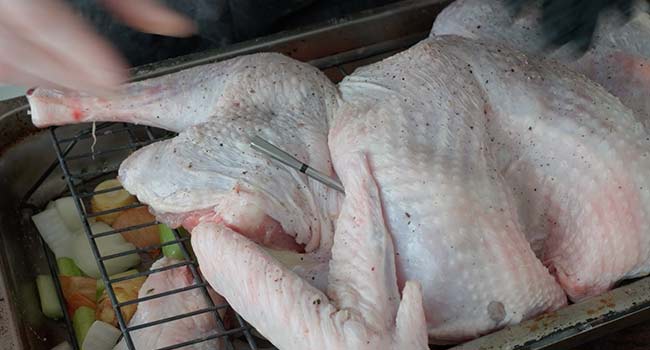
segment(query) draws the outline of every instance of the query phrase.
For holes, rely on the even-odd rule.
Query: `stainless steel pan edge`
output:
[[[515,326],[509,327],[453,348],[455,350],[494,350],[501,349],[524,350],[553,349],[567,349],[580,344],[641,322],[650,318],[650,277],[646,277],[619,287],[608,292],[573,305],[568,306],[553,312],[544,314]]]
[[[52,162],[56,159],[47,133],[41,132],[32,125],[25,110],[0,119],[0,349],[44,349],[63,340],[64,330],[59,323],[47,319],[42,316],[34,281],[36,275],[49,273],[40,239],[29,219],[36,205],[43,205],[46,201],[59,195],[64,191],[65,185],[57,168],[35,194],[29,203],[21,203],[24,196]],[[24,98],[17,98],[0,103],[0,115],[18,107],[26,102]]]

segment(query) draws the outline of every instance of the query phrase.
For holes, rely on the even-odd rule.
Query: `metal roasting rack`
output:
[[[204,337],[165,347],[159,350],[170,350],[218,338],[223,338],[228,349],[234,349],[231,339],[235,337],[243,337],[251,349],[257,349],[256,342],[250,331],[251,327],[240,317],[236,315],[237,327],[227,329],[219,311],[229,308],[227,304],[215,305],[209,296],[206,282],[198,272],[196,260],[191,256],[189,245],[189,237],[182,236],[178,230],[173,230],[175,239],[172,241],[110,255],[101,255],[96,242],[98,238],[156,225],[157,221],[92,235],[89,219],[102,215],[145,206],[138,202],[123,207],[100,212],[89,212],[86,208],[90,207],[88,202],[93,195],[121,190],[121,186],[95,192],[91,189],[102,180],[115,177],[118,169],[109,167],[98,171],[71,171],[69,164],[76,161],[93,162],[104,155],[116,152],[131,151],[174,135],[147,127],[137,126],[120,123],[103,123],[96,126],[97,147],[95,151],[85,152],[72,155],[70,151],[82,141],[92,137],[92,126],[70,137],[61,137],[61,132],[65,127],[51,128],[50,133],[59,164],[81,217],[84,228],[112,305],[125,342],[129,349],[134,349],[132,337],[132,332],[164,323],[202,314],[209,313],[215,318],[217,326],[213,334]],[[199,289],[207,307],[190,312],[138,325],[128,325],[120,311],[122,307],[187,291]],[[177,268],[187,268],[191,273],[194,282],[189,286],[150,295],[130,301],[118,302],[112,285],[116,283],[169,270]],[[139,273],[123,277],[111,279],[107,273],[104,263],[108,260],[135,253],[147,253],[172,244],[178,244],[184,258],[177,263],[152,270],[147,269]],[[124,132],[128,140],[125,144],[110,148],[102,148],[102,137],[113,136]],[[52,254],[48,252],[49,265],[55,277],[56,267]],[[71,329],[70,315],[65,311],[65,324]],[[79,349],[75,337],[71,334],[69,338],[74,348]],[[57,278],[55,284],[61,298],[62,294]]]
[[[95,192],[93,188],[101,181],[116,177],[118,168],[114,166],[103,167],[96,164],[104,156],[121,153],[125,157],[132,152],[147,145],[175,136],[175,134],[151,127],[131,125],[124,123],[99,123],[94,126],[96,140],[94,149],[87,148],[73,154],[73,150],[83,144],[86,148],[93,137],[93,128],[90,124],[70,136],[69,129],[73,126],[52,127],[49,131],[60,168],[64,175],[69,191],[81,216],[85,233],[89,241],[108,295],[114,310],[125,342],[129,349],[134,349],[132,336],[134,331],[173,321],[206,313],[212,314],[218,326],[211,335],[162,348],[158,350],[171,350],[217,338],[224,338],[227,349],[234,349],[231,339],[236,338],[243,339],[250,349],[257,349],[259,340],[251,334],[251,327],[235,312],[237,327],[228,328],[218,311],[229,308],[227,304],[215,305],[209,296],[206,282],[198,272],[196,260],[192,256],[188,237],[184,236],[177,230],[173,230],[176,240],[147,247],[104,256],[100,253],[96,242],[98,238],[147,227],[159,224],[153,222],[92,235],[89,219],[99,216],[145,206],[145,204],[137,202],[120,208],[99,212],[88,211],[90,199],[93,195],[121,190],[121,186]],[[139,325],[128,325],[119,309],[126,306],[187,291],[194,289],[199,289],[208,307],[195,311]],[[426,37],[425,32],[344,52],[309,62],[325,71],[332,80],[338,81],[356,67],[382,58],[409,47],[416,42]],[[113,285],[118,282],[162,272],[174,268],[188,268],[195,282],[190,286],[164,292],[125,302],[118,302]],[[178,263],[153,270],[146,269],[134,275],[112,279],[108,275],[104,264],[108,260],[136,253],[147,253],[171,244],[180,244],[184,259]],[[62,291],[57,276],[57,266],[53,253],[46,252],[49,265],[61,303],[65,306]],[[114,137],[119,134],[127,135],[124,142],[107,148],[102,141],[106,136]],[[72,329],[71,316],[63,306],[65,323],[70,333]],[[71,332],[68,338],[74,349],[79,349],[75,336]],[[98,170],[88,171],[72,162],[84,164]],[[55,166],[50,166],[48,173],[53,170]],[[72,169],[82,168],[81,172]],[[47,177],[47,172],[42,178]]]

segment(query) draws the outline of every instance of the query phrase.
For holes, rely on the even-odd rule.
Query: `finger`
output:
[[[64,67],[66,74],[74,71],[70,79],[91,82],[92,87],[99,86],[106,89],[113,89],[126,79],[126,64],[118,54],[103,40],[93,32],[92,28],[79,18],[62,3],[58,1],[23,1],[19,2],[0,0],[0,12],[2,16],[4,25],[14,37],[13,41],[20,44],[31,43],[31,50],[40,57],[39,64],[49,59]],[[21,62],[22,67],[28,65]],[[48,71],[48,75],[55,73]]]
[[[154,0],[140,0],[136,1],[128,0],[103,0],[104,5],[108,8],[118,17],[128,25],[143,32],[178,37],[185,37],[193,35],[198,31],[193,21],[178,13],[160,4]]]
[[[385,224],[378,189],[365,156],[357,154],[349,157],[345,162],[349,165],[341,178],[346,189],[346,195],[337,225],[330,265],[330,294],[339,308],[355,310],[365,319],[368,324],[378,330],[388,330],[393,328],[399,302],[399,294],[397,286],[393,245]]]
[[[23,87],[44,86],[51,88],[62,88],[55,84],[46,80],[23,71],[18,67],[6,61],[0,56],[0,85],[5,84]]]
[[[214,290],[225,298],[235,310],[279,348],[296,349],[308,349],[320,347],[327,338],[320,331],[322,327],[333,330],[331,315],[336,314],[336,309],[329,302],[326,296],[280,264],[255,243],[223,225],[210,222],[200,223],[192,232],[191,239],[192,246],[203,274]]]
[[[0,46],[4,53],[1,61],[0,81],[25,86],[34,86],[56,88],[82,89],[97,92],[103,91],[104,88],[96,83],[78,70],[72,65],[61,60],[42,48],[14,36],[0,25]]]
[[[403,290],[402,297],[397,314],[395,336],[396,340],[396,344],[399,344],[401,348],[408,349],[428,349],[428,335],[424,311],[422,301],[422,292],[419,283],[411,281],[407,281]]]

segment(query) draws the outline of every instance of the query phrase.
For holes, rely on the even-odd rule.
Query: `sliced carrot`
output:
[[[88,277],[78,276],[59,276],[59,278],[63,292],[66,301],[74,294],[81,294],[94,303],[96,300],[96,290],[97,286],[96,279]]]
[[[66,299],[66,304],[69,315],[74,315],[75,311],[80,307],[85,306],[94,309],[96,308],[96,304],[86,296],[79,293],[74,293],[67,296]]]

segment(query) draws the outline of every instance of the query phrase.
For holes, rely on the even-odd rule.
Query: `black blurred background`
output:
[[[520,10],[525,6],[529,5],[542,7],[542,29],[547,42],[549,46],[561,46],[572,41],[580,51],[584,51],[589,48],[596,26],[599,15],[603,10],[610,8],[614,8],[620,11],[628,17],[632,14],[632,8],[639,1],[635,0],[505,0],[515,13]]]
[[[284,0],[266,1],[244,0],[165,0],[161,2],[194,20],[198,24],[199,34],[195,37],[179,39],[141,33],[131,29],[117,21],[101,6],[101,2],[90,0],[68,0],[78,13],[92,23],[97,31],[109,39],[125,56],[132,65],[136,66],[191,53],[219,47],[273,33],[339,18],[364,10],[396,2],[398,0]]]

